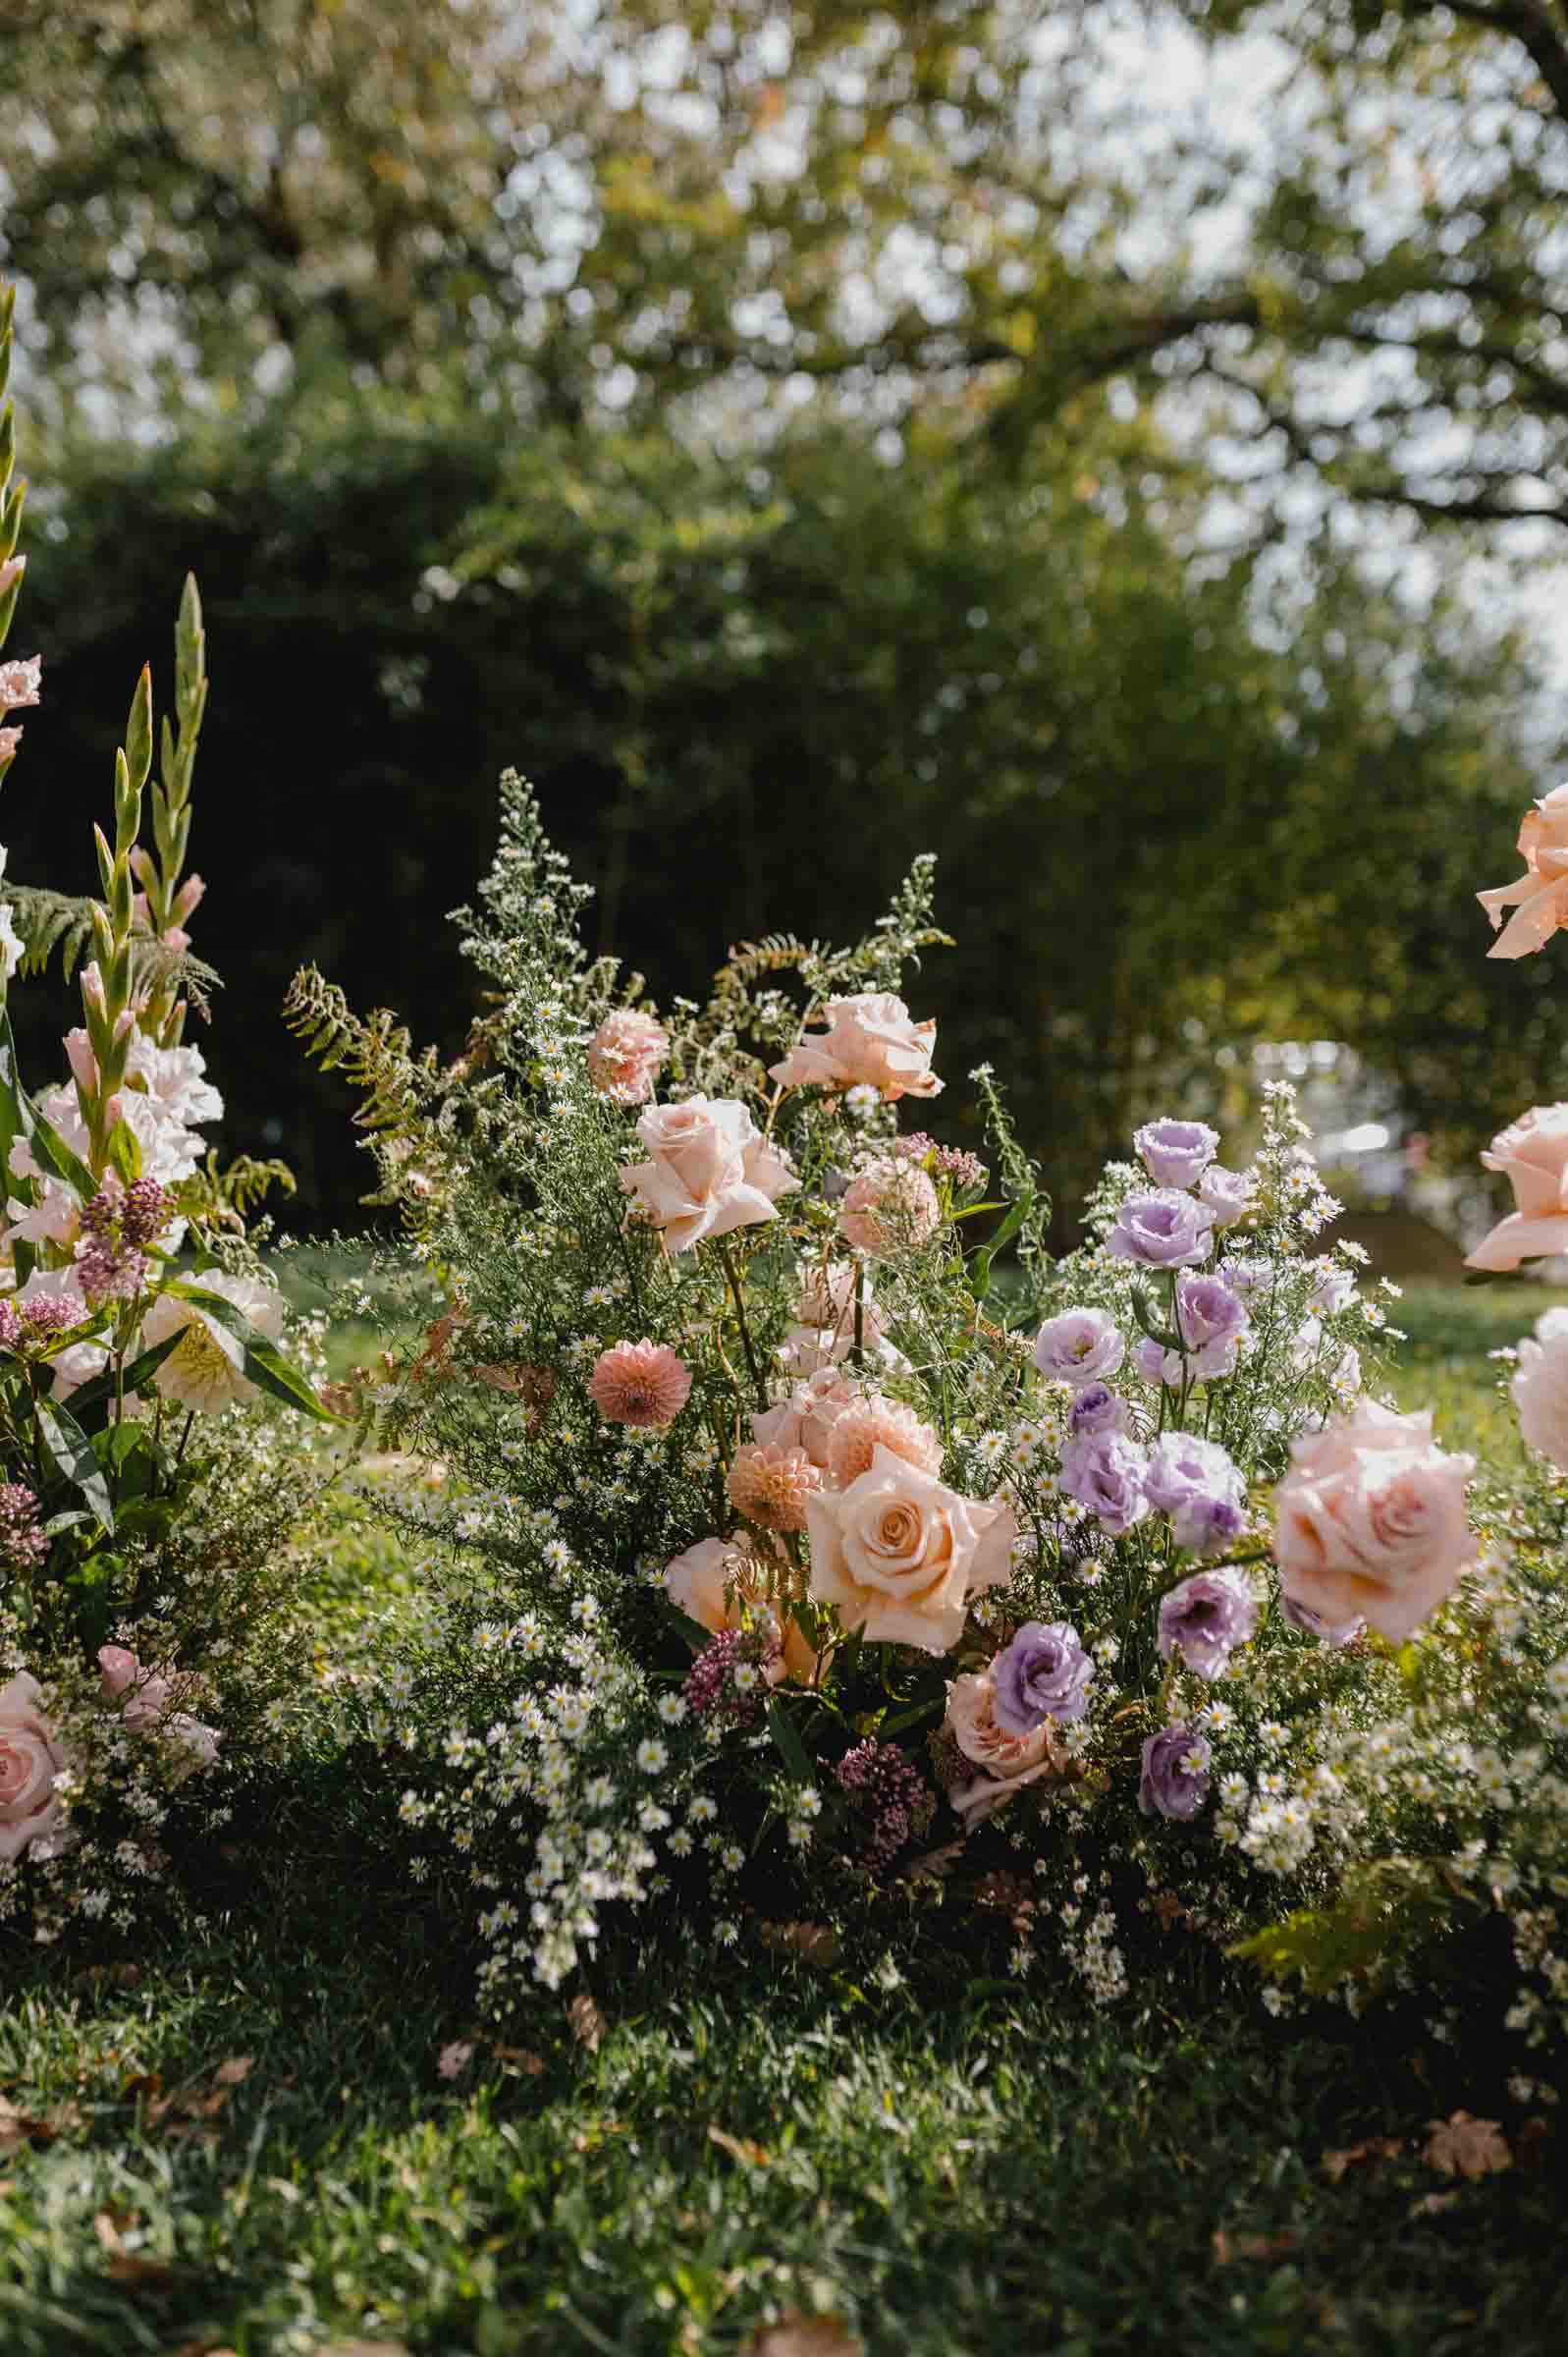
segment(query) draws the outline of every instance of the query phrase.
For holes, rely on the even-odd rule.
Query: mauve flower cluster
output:
[[[1185,1723],[1177,1723],[1147,1738],[1142,1744],[1139,1806],[1145,1816],[1157,1815],[1183,1822],[1194,1819],[1207,1799],[1212,1752],[1208,1741]]]
[[[1178,1654],[1186,1667],[1208,1680],[1222,1674],[1235,1649],[1252,1637],[1258,1625],[1259,1608],[1246,1579],[1233,1569],[1199,1571],[1162,1599],[1158,1624],[1158,1651],[1166,1662]]]
[[[31,1489],[20,1483],[0,1483],[0,1561],[22,1570],[33,1567],[47,1557],[50,1544],[39,1526],[40,1502]]]
[[[979,1190],[987,1183],[987,1168],[973,1152],[941,1144],[924,1132],[916,1131],[898,1138],[893,1145],[894,1154],[923,1164],[938,1175],[947,1178],[958,1192]]]
[[[838,1764],[837,1776],[841,1788],[856,1796],[867,1824],[862,1862],[873,1872],[881,1869],[897,1853],[917,1827],[928,1820],[931,1797],[917,1770],[897,1744],[868,1737],[844,1753]]]
[[[753,1728],[762,1719],[772,1675],[781,1658],[781,1642],[775,1627],[766,1624],[724,1630],[699,1654],[682,1684],[682,1695],[696,1718],[743,1728]]]

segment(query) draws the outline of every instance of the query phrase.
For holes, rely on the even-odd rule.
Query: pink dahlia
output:
[[[637,1343],[622,1342],[605,1350],[596,1362],[588,1387],[596,1406],[606,1419],[637,1427],[657,1427],[669,1424],[684,1404],[691,1391],[691,1373],[679,1356],[670,1347],[645,1339]]]
[[[730,1465],[728,1478],[729,1495],[739,1512],[762,1527],[781,1532],[802,1531],[806,1525],[806,1501],[821,1486],[821,1473],[802,1448],[748,1443],[738,1450]]]
[[[939,1435],[907,1406],[872,1391],[844,1409],[835,1421],[828,1439],[827,1454],[829,1477],[841,1489],[871,1469],[879,1447],[933,1476],[940,1472],[944,1451]]]
[[[633,1011],[619,1011],[607,1016],[597,1030],[587,1052],[588,1072],[597,1090],[619,1104],[628,1106],[645,1103],[653,1093],[654,1080],[669,1050],[669,1036],[655,1018]]]

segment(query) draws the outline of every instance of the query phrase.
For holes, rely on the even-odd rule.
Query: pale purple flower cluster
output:
[[[1252,1201],[1253,1185],[1250,1174],[1236,1172],[1214,1163],[1203,1174],[1198,1185],[1199,1198],[1214,1212],[1216,1228],[1221,1230],[1232,1226],[1245,1215]]]
[[[32,1491],[22,1483],[0,1483],[0,1560],[18,1568],[29,1568],[41,1562],[49,1553],[49,1541],[39,1526],[40,1502]]]
[[[1194,1186],[1214,1159],[1219,1146],[1218,1133],[1206,1124],[1165,1118],[1141,1126],[1134,1134],[1134,1146],[1156,1185],[1163,1189]]]
[[[1184,1274],[1177,1279],[1175,1292],[1175,1325],[1181,1337],[1190,1374],[1199,1380],[1226,1376],[1234,1370],[1240,1343],[1250,1327],[1248,1315],[1240,1296],[1219,1277],[1212,1274]]]
[[[897,1745],[869,1737],[843,1754],[837,1767],[838,1781],[844,1789],[859,1796],[868,1818],[867,1839],[862,1861],[875,1872],[890,1862],[929,1811],[929,1794],[916,1769]]]
[[[1138,1374],[1152,1384],[1178,1390],[1183,1380],[1184,1362],[1180,1353],[1169,1349],[1151,1336],[1144,1336],[1135,1349],[1133,1364]]]
[[[697,1657],[683,1683],[682,1693],[693,1715],[742,1728],[759,1724],[767,1698],[767,1672],[781,1655],[778,1633],[769,1627],[723,1630]]]
[[[1144,1452],[1120,1432],[1100,1430],[1069,1440],[1062,1453],[1060,1478],[1063,1491],[1095,1514],[1108,1536],[1120,1537],[1146,1515],[1150,1508],[1143,1488]]]
[[[938,1175],[948,1178],[958,1192],[968,1191],[984,1187],[988,1178],[987,1168],[973,1152],[941,1144],[923,1132],[913,1132],[896,1139],[893,1148],[894,1155],[925,1164]]]
[[[1253,1635],[1260,1619],[1257,1602],[1244,1578],[1234,1570],[1220,1569],[1196,1573],[1161,1600],[1157,1650],[1165,1662],[1179,1654],[1186,1668],[1209,1680],[1222,1674],[1233,1651]]]
[[[1037,1339],[1034,1356],[1041,1374],[1049,1380],[1062,1382],[1076,1389],[1096,1384],[1118,1367],[1124,1354],[1124,1341],[1114,1321],[1103,1310],[1088,1307],[1069,1310],[1046,1321]]]
[[[15,1350],[22,1341],[26,1330],[22,1318],[11,1301],[7,1299],[0,1299],[0,1347]]]
[[[1208,1741],[1185,1723],[1176,1723],[1146,1739],[1142,1747],[1139,1807],[1146,1816],[1158,1815],[1188,1822],[1201,1810],[1209,1790],[1209,1768],[1212,1756]]]
[[[1088,1708],[1087,1690],[1096,1669],[1073,1624],[1031,1621],[1021,1626],[991,1664],[994,1721],[1009,1734],[1020,1736],[1033,1732],[1048,1719],[1065,1723],[1082,1717]]]
[[[66,1330],[82,1322],[85,1315],[84,1307],[70,1295],[57,1293],[38,1293],[23,1303],[21,1313],[35,1336],[46,1336]]]
[[[1188,1267],[1209,1257],[1215,1219],[1214,1211],[1188,1194],[1172,1188],[1164,1188],[1130,1198],[1121,1205],[1107,1242],[1109,1253],[1157,1270]]]
[[[1129,1428],[1129,1411],[1125,1403],[1103,1383],[1097,1382],[1078,1393],[1067,1414],[1068,1437],[1075,1439],[1085,1435],[1104,1433],[1123,1433]]]
[[[1244,1477],[1222,1447],[1193,1434],[1173,1433],[1163,1435],[1153,1447],[1144,1477],[1144,1492],[1152,1506],[1170,1516],[1176,1545],[1201,1554],[1234,1537],[1243,1525]]]

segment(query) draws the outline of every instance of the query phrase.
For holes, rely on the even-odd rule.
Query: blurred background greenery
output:
[[[497,771],[512,761],[538,780],[553,832],[597,888],[600,931],[668,1000],[746,936],[855,932],[920,849],[939,851],[943,918],[959,943],[918,978],[952,1087],[932,1125],[963,1135],[968,1067],[996,1061],[1062,1211],[1136,1120],[1172,1109],[1242,1120],[1267,1043],[1337,1042],[1396,1159],[1369,1191],[1404,1194],[1406,1168],[1458,1169],[1520,1107],[1564,1092],[1551,957],[1490,965],[1475,890],[1512,876],[1519,811],[1552,780],[1557,550],[1568,512],[1568,342],[1560,309],[1568,164],[1568,36],[1555,10],[1404,0],[1104,0],[1104,5],[625,0],[0,0],[0,266],[18,278],[31,565],[17,644],[47,659],[4,814],[14,875],[85,891],[113,745],[139,662],[163,659],[183,571],[200,577],[213,680],[192,848],[212,886],[192,932],[226,976],[211,1062],[230,1104],[225,1146],[284,1155],[300,1175],[299,1228],[351,1220],[364,1178],[333,1081],[306,1072],[277,1014],[290,972],[305,959],[455,1051],[474,1009],[448,909],[468,896],[491,849]],[[27,991],[30,1069],[55,1056],[64,995]]]

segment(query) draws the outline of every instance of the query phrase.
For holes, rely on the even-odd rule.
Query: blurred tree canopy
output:
[[[1504,878],[1532,769],[1516,724],[1533,686],[1519,644],[1442,586],[1416,599],[1360,564],[1343,502],[1471,518],[1558,499],[1549,275],[1562,133],[1496,10],[1222,7],[688,6],[622,0],[566,14],[488,0],[99,0],[66,8],[0,0],[12,41],[0,106],[4,262],[26,281],[35,497],[27,609],[48,663],[6,812],[15,872],[85,889],[112,740],[139,661],[161,648],[184,568],[202,580],[213,681],[192,840],[213,887],[195,927],[232,986],[216,1008],[233,1140],[296,1162],[305,1222],[349,1215],[357,1178],[336,1091],[302,1071],[274,1011],[302,958],[455,1046],[470,1010],[445,908],[466,896],[490,847],[495,771],[512,760],[540,780],[554,831],[598,886],[604,934],[665,993],[693,988],[733,938],[853,930],[919,848],[940,851],[943,915],[960,943],[920,977],[961,1123],[964,1069],[994,1057],[1064,1205],[1133,1120],[1177,1104],[1237,1114],[1253,1037],[1343,1036],[1397,1078],[1411,1113],[1456,1154],[1563,1076],[1545,960],[1489,967],[1475,888]],[[1225,148],[1196,117],[1164,140],[1133,124],[1125,43],[1184,41],[1193,17],[1207,42],[1289,87],[1276,154]]]

